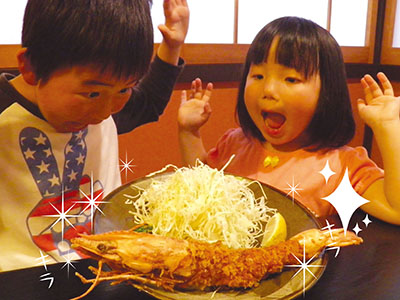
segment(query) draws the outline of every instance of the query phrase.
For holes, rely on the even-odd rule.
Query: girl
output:
[[[372,129],[382,155],[385,172],[369,159],[366,150],[362,147],[353,148],[345,145],[353,138],[355,128],[346,80],[344,64],[340,47],[327,31],[311,21],[295,17],[284,17],[269,23],[258,33],[248,51],[238,95],[236,110],[240,128],[228,130],[213,149],[206,153],[198,130],[207,120],[210,114],[209,100],[213,85],[208,85],[203,96],[199,78],[192,83],[193,99],[186,101],[186,92],[182,93],[182,102],[178,116],[180,146],[185,163],[193,165],[197,158],[215,168],[223,167],[234,153],[235,157],[227,168],[227,172],[261,181],[285,192],[292,191],[293,195],[318,216],[323,217],[334,213],[334,207],[323,199],[336,190],[347,169],[349,178],[354,190],[370,202],[360,207],[366,212],[387,222],[400,225],[400,155],[400,122],[399,117],[400,99],[393,96],[391,84],[383,73],[377,74],[383,89],[367,74],[361,81],[365,94],[365,100],[358,100],[358,109],[361,117]],[[327,177],[325,170],[335,173]]]

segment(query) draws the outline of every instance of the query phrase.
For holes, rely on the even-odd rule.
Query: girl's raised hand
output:
[[[197,132],[207,121],[211,113],[211,108],[209,102],[212,93],[213,85],[212,83],[208,83],[204,92],[203,92],[201,79],[198,78],[192,81],[191,90],[189,95],[189,99],[187,99],[187,92],[183,89],[181,96],[181,104],[178,113],[178,122],[179,128],[188,131],[193,132]]]
[[[360,80],[365,94],[365,99],[358,99],[357,103],[360,116],[364,121],[369,126],[373,129],[378,129],[390,124],[394,121],[399,122],[400,106],[400,98],[394,96],[394,92],[390,82],[384,73],[381,72],[377,74],[381,87],[379,85],[370,75],[366,75]]]
[[[179,47],[183,44],[187,34],[189,23],[189,10],[188,5],[186,0],[164,0],[163,4],[165,19],[165,24],[158,25],[158,28],[162,34],[165,41],[169,47],[174,48]]]

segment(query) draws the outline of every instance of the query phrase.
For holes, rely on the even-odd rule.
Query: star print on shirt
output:
[[[85,139],[88,129],[70,134],[69,141],[65,145],[53,144],[59,149],[63,149],[63,157],[60,158],[60,150],[57,154],[57,160],[54,154],[52,144],[49,137],[39,129],[31,127],[26,127],[20,133],[20,147],[27,166],[31,173],[33,181],[42,196],[37,199],[37,204],[32,210],[27,218],[28,229],[36,245],[50,255],[56,254],[61,256],[74,251],[65,240],[73,237],[80,233],[91,233],[91,217],[83,204],[79,202],[82,198],[81,191],[92,193],[98,201],[102,201],[103,185],[97,180],[90,184],[94,180],[83,174],[87,155],[87,148]],[[64,211],[68,212],[68,219],[65,227],[61,231],[59,224],[55,219],[58,214],[64,218]],[[63,168],[59,170],[58,160],[63,161]],[[58,139],[53,142],[59,143]]]
[[[27,160],[28,159],[34,159],[34,155],[36,151],[33,151],[28,148],[24,153],[24,154]]]

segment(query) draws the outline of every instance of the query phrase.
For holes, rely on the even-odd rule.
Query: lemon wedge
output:
[[[275,213],[270,219],[266,225],[265,228],[264,235],[261,243],[261,247],[266,247],[274,245],[278,243],[286,240],[287,234],[287,227],[286,222],[283,216],[279,213]]]

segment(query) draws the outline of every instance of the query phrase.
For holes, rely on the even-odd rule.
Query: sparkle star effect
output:
[[[335,208],[337,212],[342,223],[342,227],[344,228],[346,234],[349,222],[354,212],[362,205],[369,202],[369,201],[365,199],[355,192],[349,180],[348,170],[346,167],[345,173],[339,185],[333,193],[326,197],[321,198],[331,203]]]
[[[73,204],[69,209],[65,211],[64,204],[64,191],[62,187],[61,200],[61,211],[59,211],[51,202],[50,204],[54,209],[57,213],[58,214],[50,215],[45,215],[42,217],[56,217],[57,219],[58,220],[54,221],[50,228],[52,228],[59,222],[61,222],[61,232],[62,240],[64,237],[64,232],[65,224],[66,222],[74,228],[75,228],[73,224],[70,222],[68,218],[78,217],[81,215],[69,215],[68,213],[74,206]]]
[[[294,181],[294,177],[292,180],[292,185],[288,183],[286,184],[290,187],[284,189],[290,191],[286,194],[287,196],[291,195],[292,199],[292,201],[294,201],[295,195],[299,196],[301,195],[297,192],[300,190],[304,190],[303,189],[298,187],[299,185],[299,183],[295,185]]]
[[[70,253],[68,253],[68,257],[63,256],[64,260],[65,258],[65,264],[60,268],[63,269],[66,265],[67,269],[68,277],[69,279],[69,275],[70,267],[71,267],[75,269],[76,269],[72,262],[71,258],[70,257]],[[76,260],[75,262],[77,262]]]
[[[323,175],[325,179],[325,181],[327,184],[329,179],[332,175],[337,174],[331,170],[329,165],[329,161],[327,161],[324,168],[319,173]]]
[[[99,197],[103,196],[103,191],[101,192],[96,196],[94,195],[95,191],[94,192],[93,174],[91,175],[90,190],[90,196],[86,195],[86,193],[80,189],[80,192],[85,196],[83,197],[87,199],[82,201],[77,201],[74,203],[80,203],[87,204],[87,206],[83,209],[82,213],[88,209],[90,207],[91,228],[91,229],[93,233],[93,228],[94,224],[93,221],[94,215],[97,209],[101,214],[105,215],[104,214],[98,205],[102,203],[107,203],[109,202],[101,201],[97,201]]]
[[[358,233],[363,230],[358,226],[358,223],[356,223],[356,224],[353,229],[353,230],[356,234],[358,237]]]
[[[369,224],[373,222],[369,219],[368,214],[366,214],[366,215],[362,222],[364,223],[367,228]]]
[[[122,164],[118,166],[121,168],[120,172],[126,171],[125,172],[125,180],[127,180],[128,171],[132,173],[133,175],[134,171],[130,168],[133,167],[137,166],[132,164],[131,164],[133,160],[132,158],[129,162],[127,157],[127,153],[126,151],[125,160],[124,162],[121,158],[120,161]]]
[[[305,240],[304,239],[303,248],[303,259],[301,260],[293,254],[294,258],[300,263],[297,265],[285,265],[285,267],[298,268],[300,269],[291,277],[293,278],[302,271],[303,279],[303,297],[305,296],[305,292],[306,278],[307,272],[312,275],[315,279],[317,278],[314,274],[310,269],[312,267],[324,267],[324,265],[319,265],[310,263],[315,259],[316,255],[316,254],[308,260],[306,258],[305,244]]]

